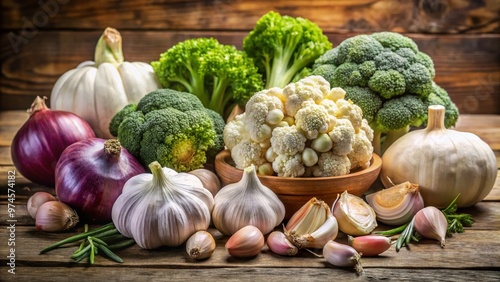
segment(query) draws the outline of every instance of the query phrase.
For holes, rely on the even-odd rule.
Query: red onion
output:
[[[11,156],[16,169],[26,178],[32,182],[43,185],[53,187],[55,183],[54,171],[58,160],[64,149],[75,142],[89,138],[95,137],[93,130],[87,122],[78,116],[70,112],[50,110],[46,105],[43,98],[37,97],[28,111],[30,115],[28,119],[17,132],[13,140],[11,147]]]
[[[56,167],[56,194],[59,200],[65,203],[75,209],[81,218],[88,221],[103,223],[111,221],[111,213],[113,204],[121,193],[124,185],[127,180],[133,176],[145,172],[144,168],[137,159],[121,146],[118,140],[114,139],[105,140],[100,138],[92,138],[77,142],[69,146],[61,155]]]

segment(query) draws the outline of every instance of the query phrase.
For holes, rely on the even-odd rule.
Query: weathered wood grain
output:
[[[184,269],[128,267],[86,267],[54,268],[49,271],[40,272],[40,267],[22,266],[17,269],[16,275],[4,276],[5,281],[28,281],[33,279],[32,273],[37,273],[37,281],[44,282],[68,282],[68,272],[71,272],[71,280],[76,281],[99,281],[106,277],[113,281],[117,278],[124,282],[147,281],[155,282],[166,281],[237,281],[246,282],[265,281],[282,282],[305,281],[311,282],[338,281],[436,281],[437,278],[441,281],[479,281],[483,282],[496,281],[500,278],[499,270],[468,270],[446,269],[394,269],[365,267],[365,272],[363,276],[357,277],[351,270],[332,267],[318,268],[302,268],[298,269],[282,268],[258,268],[254,267],[244,268],[216,268],[212,269],[202,268]]]
[[[94,47],[102,31],[40,31],[37,35],[21,46],[19,52],[15,51],[7,40],[6,33],[0,33],[0,39],[2,50],[0,57],[2,71],[0,75],[0,110],[26,110],[37,95],[50,97],[51,90],[57,79],[65,72],[75,67],[84,60],[93,60]],[[500,93],[500,54],[497,49],[500,44],[500,35],[452,35],[448,36],[408,34],[419,45],[420,49],[433,58],[436,71],[435,81],[448,91],[462,113],[485,114],[500,114],[500,98],[496,93]],[[125,59],[131,61],[139,61],[150,62],[158,59],[160,54],[176,43],[193,37],[214,37],[224,44],[231,44],[241,48],[242,42],[247,33],[241,32],[187,31],[183,32],[159,31],[122,31]],[[356,34],[341,34],[327,33],[335,47],[343,40]]]
[[[443,33],[482,33],[499,31],[500,5],[497,1],[435,0],[422,0],[406,1],[390,0],[312,1],[287,1],[283,0],[267,1],[263,0],[249,1],[212,0],[208,1],[195,0],[185,1],[168,0],[158,1],[88,1],[47,0],[43,1],[2,1],[0,7],[2,12],[1,27],[8,29],[21,29],[33,26],[39,29],[87,29],[104,28],[108,25],[123,29],[205,30],[250,30],[262,15],[273,10],[285,15],[300,16],[312,20],[326,31],[335,32],[359,32],[385,30],[392,30],[402,32]],[[50,7],[50,3],[57,4]]]

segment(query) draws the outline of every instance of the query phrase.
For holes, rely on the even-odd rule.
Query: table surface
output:
[[[361,262],[366,273],[358,277],[354,271],[331,266],[324,260],[302,250],[296,257],[282,257],[273,254],[265,248],[258,256],[250,259],[237,259],[230,257],[224,248],[224,244],[227,238],[213,229],[209,229],[215,236],[218,245],[211,258],[201,261],[194,261],[188,257],[183,246],[175,248],[162,248],[154,250],[142,250],[136,245],[116,252],[125,262],[118,263],[97,255],[95,264],[91,266],[86,262],[75,263],[69,258],[76,247],[61,248],[42,255],[38,254],[42,248],[65,238],[83,231],[82,225],[66,233],[47,233],[36,230],[33,219],[27,214],[26,203],[29,196],[38,191],[47,191],[53,194],[55,189],[34,184],[17,174],[15,181],[15,218],[9,218],[7,176],[9,171],[15,170],[10,155],[10,145],[15,134],[28,116],[22,111],[0,111],[0,232],[0,280],[19,281],[33,280],[38,281],[83,281],[102,279],[126,281],[146,280],[150,281],[181,280],[227,280],[250,281],[260,280],[279,281],[321,281],[334,279],[347,280],[375,280],[474,281],[500,281],[500,173],[491,193],[481,202],[472,207],[460,211],[472,214],[476,222],[463,233],[455,234],[448,239],[445,247],[441,248],[438,242],[425,239],[397,252],[393,247],[379,256],[362,258]],[[461,115],[455,130],[473,132],[487,142],[495,152],[500,168],[500,115]],[[15,256],[15,276],[8,272],[11,250]],[[15,220],[15,230],[10,227],[12,222],[7,220]],[[15,242],[15,246],[10,246],[8,242]],[[339,240],[343,240],[345,236],[339,235]]]

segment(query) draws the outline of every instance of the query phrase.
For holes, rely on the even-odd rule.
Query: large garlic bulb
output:
[[[220,232],[227,235],[231,235],[240,229],[248,225],[252,225],[258,228],[264,234],[270,233],[273,229],[283,221],[285,214],[285,208],[283,204],[272,190],[262,184],[257,176],[254,165],[251,165],[244,169],[243,176],[239,182],[227,185],[220,190],[216,195],[214,200],[215,204],[212,214],[212,219],[215,226]]]
[[[178,173],[171,169],[163,167],[156,161],[148,165],[152,173],[145,173],[132,177],[125,183],[122,193],[113,205],[112,214],[112,220],[118,231],[125,236],[133,238],[140,247],[146,249],[152,249],[162,246],[178,246],[184,243],[191,235],[200,230],[206,230],[210,223],[210,216],[214,203],[211,193],[203,187],[202,183],[196,176],[185,173]]]
[[[445,107],[437,105],[428,107],[428,124],[426,129],[412,131],[399,139],[388,148],[382,159],[381,179],[386,188],[406,181],[418,184],[426,206],[445,207],[460,193],[457,203],[458,207],[465,207],[473,205],[485,198],[492,189],[498,172],[496,158],[491,148],[477,136],[471,133],[445,129],[444,123]]]

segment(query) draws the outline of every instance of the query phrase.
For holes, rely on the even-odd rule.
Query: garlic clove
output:
[[[211,192],[212,195],[215,196],[221,188],[221,184],[219,179],[217,175],[213,172],[207,169],[195,169],[195,170],[188,172],[188,173],[198,177],[204,187]]]
[[[313,198],[312,198],[293,215],[285,227],[285,232],[286,238],[298,248],[321,248],[325,245],[327,241],[335,239],[338,233],[338,226],[336,218],[332,214],[328,205],[323,201]]]
[[[351,235],[367,235],[377,227],[376,215],[374,210],[364,200],[357,196],[350,194],[346,191],[344,191],[332,206],[333,213],[338,222],[339,229],[346,234]]]
[[[30,216],[34,219],[36,219],[36,213],[39,207],[40,206],[46,202],[51,201],[57,201],[56,197],[49,193],[45,192],[36,192],[28,199],[27,204],[27,209]]]
[[[355,237],[348,235],[348,244],[352,247],[359,253],[363,256],[376,256],[384,252],[390,248],[392,244],[391,243],[391,239],[387,237],[379,235],[367,235],[359,236]]]
[[[267,244],[270,250],[274,253],[279,255],[292,256],[296,255],[298,252],[298,248],[294,245],[288,240],[283,232],[277,231],[272,231],[268,236],[267,240]]]
[[[418,211],[414,218],[414,227],[417,232],[422,236],[426,238],[439,240],[442,248],[445,246],[445,239],[448,226],[447,220],[444,214],[437,208],[432,206],[428,206]]]
[[[285,216],[285,208],[282,202],[272,190],[262,184],[259,179],[254,165],[251,165],[244,169],[242,177],[239,182],[226,185],[217,194],[214,199],[215,204],[212,213],[212,220],[216,228],[222,233],[226,235],[230,235],[247,225],[252,225],[260,229],[263,234],[268,234],[278,225],[282,222]]]
[[[265,244],[264,237],[260,229],[256,227],[251,225],[247,225],[234,233],[228,240],[225,245],[225,247],[229,254],[234,257],[252,257],[258,255]]]
[[[36,215],[35,223],[37,229],[49,232],[57,232],[66,230],[71,228],[75,226],[79,221],[79,217],[73,209],[67,205],[59,201],[48,201],[41,205],[38,209]]]
[[[323,248],[323,255],[326,261],[335,266],[342,267],[353,267],[359,275],[363,272],[363,269],[360,262],[361,256],[353,247],[343,244],[338,243],[330,239]]]
[[[194,233],[186,242],[186,250],[190,257],[194,259],[204,259],[210,257],[213,253],[216,247],[216,243],[214,238],[209,232],[201,230]]]
[[[419,185],[408,182],[408,181],[377,192],[372,193],[366,196],[366,200],[370,206],[374,209],[379,222],[389,225],[401,225],[409,222],[418,211],[424,207],[424,202],[419,190]]]

